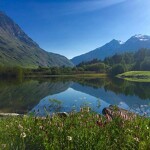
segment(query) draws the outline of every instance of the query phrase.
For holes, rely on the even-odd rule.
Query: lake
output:
[[[0,112],[12,112],[24,114],[25,113],[33,113],[38,116],[44,116],[51,113],[56,112],[62,112],[79,111],[80,107],[89,106],[92,110],[97,112],[101,114],[103,109],[104,108],[110,105],[116,105],[127,110],[130,110],[134,112],[138,113],[142,115],[144,114],[150,116],[150,83],[136,83],[122,80],[116,78],[112,79],[108,78],[78,78],[74,79],[70,78],[60,78],[52,77],[54,78],[42,79],[27,79],[23,81],[10,80],[4,81],[6,80],[0,81]]]

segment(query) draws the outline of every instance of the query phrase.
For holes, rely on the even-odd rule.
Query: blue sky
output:
[[[30,37],[40,45],[40,47],[46,50],[64,55],[69,58],[79,55],[99,47],[113,39],[125,41],[133,35],[138,34],[145,34],[150,35],[150,0],[0,0],[0,10],[4,11],[7,15],[11,17]]]

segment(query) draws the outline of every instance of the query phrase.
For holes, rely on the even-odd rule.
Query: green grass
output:
[[[27,77],[33,78],[44,77],[42,78],[56,77],[68,77],[79,78],[83,77],[81,78],[102,78],[107,77],[107,74],[103,73],[92,73],[86,74],[88,73],[85,73],[81,74],[73,74],[67,75],[63,74],[59,75],[35,75],[37,74],[28,76]]]
[[[104,123],[105,118],[101,116],[91,112],[82,112],[78,113],[75,113],[66,118],[60,118],[56,116],[44,118],[37,118],[25,116],[24,117],[20,117],[0,118],[0,149],[13,150],[17,150],[15,149],[22,150],[28,149],[35,150],[61,150],[59,149],[68,150],[75,150],[73,149],[82,150],[91,150],[106,149],[115,150],[121,149],[125,150],[135,149],[144,150],[148,150],[150,146],[150,122],[149,118],[138,117],[131,121],[125,121],[120,118],[116,118],[111,122],[107,123],[105,126],[101,126],[97,125],[96,121],[101,119]]]
[[[129,71],[131,72],[126,72],[122,74],[117,75],[117,77],[130,81],[141,82],[150,82],[150,71]]]

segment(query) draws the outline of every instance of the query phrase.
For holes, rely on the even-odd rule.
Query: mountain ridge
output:
[[[72,67],[73,65],[73,63],[64,56],[50,52],[48,52],[40,48],[38,44],[31,39],[13,20],[4,13],[2,12],[0,12],[0,65],[5,66],[14,66],[29,67],[33,68],[34,67],[42,66],[46,67],[59,66],[68,66]]]
[[[136,34],[130,38],[125,42],[123,42],[119,40],[114,39],[104,45],[86,53],[75,57],[70,60],[76,65],[84,61],[90,61],[97,58],[98,59],[104,60],[107,57],[113,56],[114,54],[119,53],[127,52],[136,51],[142,48],[150,48],[150,36],[146,35]]]

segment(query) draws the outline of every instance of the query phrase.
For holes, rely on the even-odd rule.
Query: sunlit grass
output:
[[[126,72],[122,74],[117,75],[117,77],[122,78],[129,81],[140,82],[150,82],[150,71],[129,71],[131,72]]]
[[[51,150],[49,149],[55,150],[64,149],[68,150],[75,149],[81,150],[100,149],[141,149],[145,150],[150,148],[150,122],[149,118],[138,117],[131,121],[127,120],[126,121],[120,118],[115,118],[113,121],[109,122],[104,117],[93,112],[88,112],[89,110],[85,111],[78,113],[70,113],[69,117],[60,118],[59,116],[55,115],[49,117],[45,117],[41,118],[29,116],[20,117],[16,117],[0,118],[0,149],[9,149],[13,150],[20,149],[18,150],[31,149],[35,149],[35,150],[39,149],[44,150],[44,149]]]
[[[65,77],[63,78],[67,77],[68,79],[68,77],[73,78],[71,77],[76,78],[82,78],[80,77],[85,78],[104,78],[108,76],[106,73],[83,73],[79,74],[71,74],[65,75],[67,74],[55,75],[37,75],[27,76],[30,77]]]

